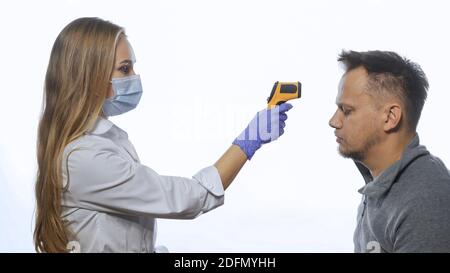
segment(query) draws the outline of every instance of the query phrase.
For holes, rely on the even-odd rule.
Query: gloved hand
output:
[[[271,109],[266,109],[259,111],[246,128],[233,142],[233,144],[239,146],[246,155],[249,160],[253,157],[254,153],[264,144],[275,140],[284,133],[285,122],[287,118],[287,114],[285,113],[293,107],[290,103],[283,103]]]

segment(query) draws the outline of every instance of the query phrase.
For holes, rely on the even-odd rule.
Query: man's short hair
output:
[[[338,61],[344,64],[346,72],[361,66],[368,72],[369,78],[367,89],[370,92],[386,92],[399,98],[405,108],[408,129],[415,132],[426,99],[429,86],[426,75],[418,64],[398,55],[397,53],[388,51],[369,51],[365,52],[349,51],[343,50],[339,56]]]

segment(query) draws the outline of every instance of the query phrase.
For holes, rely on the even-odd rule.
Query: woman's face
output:
[[[117,78],[129,76],[136,74],[133,68],[135,62],[135,58],[133,50],[126,37],[121,36],[118,41],[115,58],[113,71],[112,72],[112,78]],[[106,97],[108,98],[114,96],[111,83]]]

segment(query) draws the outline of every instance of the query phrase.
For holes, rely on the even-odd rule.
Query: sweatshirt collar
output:
[[[379,176],[374,179],[371,174],[368,168],[359,162],[354,161],[358,169],[362,175],[366,183],[365,186],[358,190],[359,193],[373,197],[380,197],[389,190],[396,181],[399,176],[407,167],[410,163],[419,157],[429,154],[425,146],[420,145],[419,137],[417,133],[416,135],[412,140],[407,146],[404,151],[400,160],[397,161],[382,172]]]

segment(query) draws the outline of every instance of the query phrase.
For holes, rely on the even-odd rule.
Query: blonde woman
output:
[[[123,28],[98,18],[81,18],[72,22],[64,28],[55,41],[51,53],[45,80],[43,111],[39,124],[37,149],[38,169],[36,185],[36,222],[34,234],[35,247],[37,252],[154,252],[156,218],[192,219],[223,204],[224,200],[224,191],[231,183],[241,168],[263,144],[278,138],[282,133],[287,117],[285,113],[293,106],[285,103],[271,110],[265,109],[257,113],[255,117],[216,163],[201,170],[191,178],[161,175],[141,163],[125,132],[108,120],[109,116],[122,114],[136,107],[143,92],[140,78],[133,69],[135,58]]]

